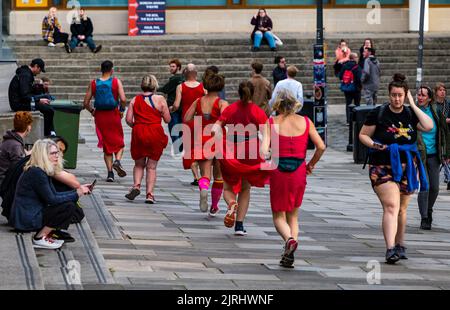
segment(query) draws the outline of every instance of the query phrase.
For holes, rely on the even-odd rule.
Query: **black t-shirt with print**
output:
[[[389,145],[395,143],[400,145],[407,144],[412,144],[416,142],[417,138],[417,125],[419,121],[413,110],[409,107],[404,107],[401,113],[396,113],[392,112],[388,105],[384,105],[375,108],[368,113],[364,125],[371,126],[376,125],[376,129],[372,139],[380,143]],[[369,164],[374,165],[390,165],[390,159],[389,152],[383,151],[385,152],[374,152],[369,155]],[[406,163],[406,156],[402,151],[401,156],[401,162]],[[380,109],[383,109],[382,113],[379,117]]]

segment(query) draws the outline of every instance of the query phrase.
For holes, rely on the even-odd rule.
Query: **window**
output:
[[[366,6],[369,1],[370,0],[335,0],[336,5],[362,5]],[[381,6],[386,5],[403,5],[405,2],[405,0],[378,0],[376,1],[380,2]]]
[[[271,0],[247,0],[246,3],[250,6],[272,6],[277,5],[275,6],[288,5],[316,5],[316,0],[275,0],[277,1]],[[328,5],[329,1],[330,0],[324,0],[323,3]]]

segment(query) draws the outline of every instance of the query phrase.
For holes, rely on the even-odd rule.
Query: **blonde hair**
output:
[[[158,84],[156,77],[153,75],[147,75],[143,77],[141,84],[141,88],[143,91],[147,91],[152,92],[156,90],[159,87]]]
[[[292,78],[294,78],[297,74],[299,71],[297,67],[293,65],[292,65],[287,68],[287,75]]]
[[[272,108],[272,109],[280,114],[285,115],[292,114],[296,112],[300,109],[302,108],[302,103],[297,100],[288,89],[281,89],[278,95]]]
[[[25,171],[32,167],[37,167],[41,169],[49,176],[53,176],[63,170],[63,159],[60,155],[58,159],[58,163],[55,167],[50,160],[49,156],[50,151],[53,145],[58,151],[59,149],[56,143],[49,139],[44,139],[42,140],[37,140],[34,145],[31,151],[31,156],[29,160],[26,164],[24,168]]]

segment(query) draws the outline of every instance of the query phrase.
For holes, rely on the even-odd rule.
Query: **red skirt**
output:
[[[124,137],[122,125],[119,111],[117,109],[113,110],[104,111],[100,110],[96,110],[94,115],[95,123],[97,129],[100,134],[103,145],[103,150],[105,154],[110,155],[118,152],[125,147],[124,141]]]
[[[282,172],[277,169],[273,170],[270,175],[270,195],[271,207],[273,212],[290,212],[301,206],[307,182],[306,181],[306,165],[304,162],[295,172]]]
[[[239,193],[241,190],[242,183],[245,179],[251,186],[258,187],[263,187],[269,183],[270,170],[263,170],[261,165],[264,161],[259,155],[259,149],[251,147],[254,149],[253,154],[249,152],[249,146],[252,144],[248,141],[236,143],[228,141],[226,141],[225,156],[221,159],[219,161],[221,165],[222,176],[224,180],[232,189],[235,194]]]
[[[149,158],[158,162],[164,150],[168,143],[168,138],[164,131],[163,127],[159,124],[134,124],[132,132],[131,148],[130,150],[133,160],[138,160],[144,158]]]

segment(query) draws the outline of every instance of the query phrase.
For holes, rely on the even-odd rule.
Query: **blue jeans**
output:
[[[182,123],[181,114],[181,109],[178,110],[170,114],[171,116],[171,121],[168,123],[169,133],[171,137],[172,143],[174,143],[179,139],[180,139],[182,135],[182,131],[172,133],[174,126],[175,126]],[[173,149],[175,153],[181,153],[183,149],[183,145],[181,143],[178,150]]]
[[[266,31],[263,35],[261,31],[256,31],[254,37],[254,46],[255,48],[259,48],[260,47],[263,36],[267,41],[271,49],[276,47],[275,42],[275,40],[271,32],[270,31]]]
[[[83,40],[79,40],[77,37],[73,36],[72,36],[71,40],[69,43],[69,45],[71,49],[75,49],[80,41],[83,41],[87,43],[89,48],[93,51],[96,47],[96,46],[91,35],[87,37]]]

